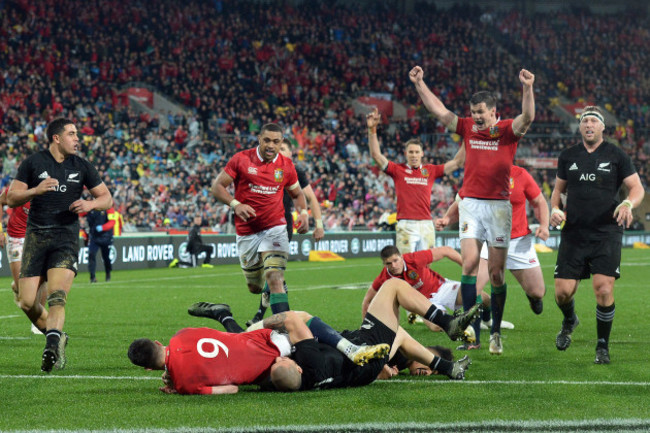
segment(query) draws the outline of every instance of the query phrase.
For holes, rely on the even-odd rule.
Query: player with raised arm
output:
[[[462,200],[459,206],[459,232],[463,265],[461,284],[464,308],[470,308],[476,301],[471,298],[477,298],[476,281],[480,258],[480,249],[484,240],[488,245],[488,269],[491,285],[491,303],[493,318],[490,341],[491,351],[499,353],[503,351],[499,328],[505,304],[507,288],[504,275],[505,264],[510,238],[512,218],[512,208],[509,200],[510,186],[510,172],[518,143],[533,122],[535,114],[533,85],[535,76],[523,68],[519,73],[519,79],[522,85],[522,113],[513,119],[502,120],[497,117],[495,96],[489,91],[476,92],[469,101],[471,117],[459,117],[448,109],[429,88],[424,81],[424,72],[420,66],[416,66],[410,71],[409,76],[425,106],[445,127],[461,136],[466,153],[463,185],[459,193]],[[476,331],[479,327],[478,321],[473,326]]]

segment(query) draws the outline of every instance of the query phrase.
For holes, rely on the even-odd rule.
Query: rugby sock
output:
[[[270,304],[273,315],[281,312],[290,311],[289,305],[288,298],[288,293],[270,293]]]
[[[262,298],[264,293],[268,293],[269,291],[269,287],[267,282],[265,282],[264,287],[262,291],[262,295],[260,297],[260,301],[258,310],[253,319],[253,322],[255,322],[263,319],[267,309],[267,307],[263,305],[263,300]]]
[[[489,322],[491,317],[491,307],[489,307],[483,306],[482,312],[481,315],[481,320],[487,322]]]
[[[461,278],[461,294],[463,302],[463,307],[464,311],[468,311],[477,302],[481,302],[479,297],[477,296],[476,283],[476,276],[462,275]],[[471,323],[471,325],[474,329],[476,336],[476,344],[480,344],[480,320],[478,319]]]
[[[329,325],[324,322],[318,317],[314,315],[307,323],[308,327],[316,339],[320,342],[336,348],[345,353],[344,349],[351,345],[352,345],[349,341],[344,339],[341,335]],[[349,344],[344,344],[342,349],[337,346],[343,339]]]
[[[244,332],[244,329],[235,321],[231,315],[227,315],[220,318],[219,320],[222,324],[226,330],[227,332],[234,333],[240,333]]]
[[[442,310],[438,308],[434,305],[431,305],[423,317],[427,320],[439,326],[445,330],[448,329],[449,324],[452,318],[451,316],[447,314]]]
[[[62,333],[62,332],[56,329],[51,329],[46,331],[46,347],[57,347],[59,343]]]
[[[447,376],[451,375],[453,368],[453,362],[446,360],[434,355],[433,361],[429,364],[429,368]]]
[[[606,307],[598,305],[596,309],[597,327],[598,346],[607,347],[615,313],[615,305],[614,303],[611,305]]]
[[[575,315],[575,303],[573,298],[569,303],[561,305],[559,303],[558,305],[564,316],[564,320],[565,320],[570,323],[573,323]]]
[[[506,300],[507,288],[507,284],[504,283],[502,286],[491,286],[491,299],[492,321],[492,327],[491,332],[492,334],[501,332],[501,323],[503,315]]]

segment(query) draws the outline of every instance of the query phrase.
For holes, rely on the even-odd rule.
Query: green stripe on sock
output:
[[[491,293],[496,294],[500,294],[506,292],[507,288],[507,284],[503,284],[502,286],[495,286],[491,285]]]
[[[270,296],[270,304],[273,305],[275,304],[285,302],[283,303],[288,303],[288,294],[286,293],[271,293]]]
[[[466,275],[462,275],[461,278],[461,283],[468,284],[474,284],[476,283],[477,277],[475,276]]]

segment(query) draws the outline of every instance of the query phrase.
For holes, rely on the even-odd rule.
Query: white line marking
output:
[[[31,339],[28,337],[10,337],[0,336],[0,340],[26,340]]]
[[[0,319],[6,319],[20,317],[22,316],[18,315],[8,315],[6,316],[0,316]]]
[[[493,384],[516,385],[565,385],[588,386],[650,386],[650,382],[632,382],[584,381],[572,381],[556,380],[552,381],[494,380],[479,381],[475,380],[454,381],[450,380],[429,380],[403,379],[392,379],[384,381],[376,381],[375,384],[389,384],[404,383],[428,385],[445,385],[449,384],[458,385],[464,384],[471,385],[489,385]],[[160,377],[142,376],[109,376],[87,375],[0,375],[0,379],[63,379],[86,380],[160,380]]]

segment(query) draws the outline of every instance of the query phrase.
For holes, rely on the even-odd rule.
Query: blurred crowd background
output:
[[[352,102],[361,96],[378,95],[406,106],[404,117],[386,117],[379,134],[384,155],[401,163],[403,142],[415,136],[424,140],[426,162],[441,163],[456,154],[458,137],[445,131],[423,108],[407,74],[414,65],[423,66],[426,81],[452,112],[469,116],[468,97],[477,90],[492,90],[499,96],[498,111],[504,119],[521,113],[518,73],[523,66],[535,73],[536,117],[532,128],[519,145],[518,158],[555,158],[561,149],[580,142],[574,127],[554,109],[563,103],[590,102],[606,107],[614,120],[606,132],[632,157],[646,190],[650,184],[648,157],[650,153],[650,26],[647,8],[600,14],[576,7],[544,13],[524,12],[517,8],[495,10],[465,5],[442,9],[431,3],[409,2],[410,7],[391,8],[378,2],[266,2],[225,0],[145,1],[89,0],[0,0],[0,145],[2,186],[9,185],[22,158],[47,146],[44,134],[47,123],[60,115],[74,119],[81,134],[82,154],[96,165],[114,196],[117,210],[124,216],[126,231],[186,229],[196,215],[202,216],[202,225],[218,232],[229,232],[229,209],[209,196],[210,184],[234,152],[256,145],[256,136],[262,124],[277,121],[294,144],[294,162],[306,169],[323,210],[326,231],[386,229],[388,216],[396,211],[392,181],[379,170],[368,155],[365,119]],[[169,98],[178,109],[156,114],[139,112],[122,94],[129,87],[145,88]],[[454,198],[463,172],[439,179],[432,193],[432,217],[441,216]],[[553,187],[554,169],[528,167],[548,198]]]

